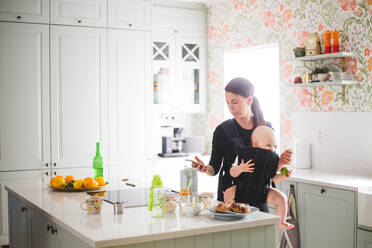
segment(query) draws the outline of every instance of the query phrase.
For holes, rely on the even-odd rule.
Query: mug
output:
[[[93,196],[85,199],[80,205],[81,209],[88,212],[88,214],[98,214],[101,212],[102,206],[102,197],[97,197]]]

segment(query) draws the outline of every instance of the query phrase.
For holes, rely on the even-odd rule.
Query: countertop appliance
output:
[[[185,139],[183,136],[183,128],[173,128],[173,136],[162,136],[162,152],[158,154],[161,157],[179,157],[186,156],[189,154],[185,153]]]

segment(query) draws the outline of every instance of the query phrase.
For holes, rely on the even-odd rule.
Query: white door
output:
[[[177,67],[176,85],[174,93],[176,97],[179,108],[182,112],[201,112],[205,111],[205,86],[206,82],[205,73],[206,70],[205,65],[205,39],[187,38],[177,38],[176,47],[176,63]]]
[[[92,166],[92,160],[95,155],[96,141],[102,142],[101,151],[104,161],[107,150],[107,145],[104,137],[104,133],[107,127],[105,124],[107,120],[106,113],[106,54],[107,32],[105,29],[58,26],[51,25],[51,123],[52,157],[53,168],[70,167],[87,167]]]
[[[149,129],[144,126],[152,120],[145,120],[146,103],[148,102],[150,87],[145,87],[150,81],[150,69],[151,57],[150,59],[151,39],[150,32],[142,31],[109,30],[108,36],[109,41],[108,45],[109,49],[108,59],[109,77],[109,92],[110,104],[109,108],[110,138],[110,164],[130,164],[142,162],[145,158],[145,144],[151,142],[146,139],[145,131]]]
[[[0,141],[0,171],[16,170],[37,169],[45,168],[50,161],[50,138],[49,89],[49,29],[47,25],[33,24],[0,23]]]
[[[75,1],[67,0],[50,0],[51,20],[50,19],[51,24],[73,25],[84,26],[107,27],[107,0],[73,0]]]
[[[148,0],[108,0],[108,26],[115,28],[140,29],[144,29],[151,30],[151,2]]]
[[[24,22],[45,23],[49,23],[49,0],[0,0],[0,21],[13,21]]]
[[[8,233],[8,192],[4,187],[9,186],[23,184],[38,185],[41,187],[45,187],[49,182],[50,174],[50,170],[35,170],[33,171],[26,171],[8,172],[4,172],[0,173],[0,187],[1,217],[0,215],[1,223],[0,227],[1,233],[0,239],[4,240],[7,239]],[[16,228],[20,225],[16,224]]]

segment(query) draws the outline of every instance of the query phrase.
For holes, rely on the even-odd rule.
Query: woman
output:
[[[230,174],[230,169],[236,158],[239,147],[251,147],[251,136],[254,128],[260,125],[267,125],[271,127],[271,124],[265,121],[257,99],[254,96],[254,86],[250,81],[244,78],[234,78],[225,86],[225,96],[227,104],[233,118],[222,123],[215,129],[213,136],[211,157],[208,165],[204,165],[203,161],[196,157],[195,158],[199,164],[193,162],[192,167],[197,168],[199,171],[211,176],[216,175],[219,171],[218,196],[216,200],[223,201],[223,197],[224,191],[232,185],[232,178]],[[279,165],[289,164],[291,162],[292,152],[289,148],[280,155]],[[257,206],[261,211],[268,212],[268,207],[266,203],[262,203]],[[248,172],[253,171],[249,160],[244,166],[244,171]]]

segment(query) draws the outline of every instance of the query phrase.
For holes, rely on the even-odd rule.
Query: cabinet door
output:
[[[69,232],[58,226],[56,226],[57,230],[56,237],[55,235],[55,240],[53,248],[67,248],[65,247],[72,248],[88,248],[92,247],[90,246],[79,239],[73,235]]]
[[[11,21],[24,22],[45,23],[49,23],[49,0],[0,0],[0,21]]]
[[[0,23],[0,126],[0,171],[34,169],[46,168],[46,164],[50,161],[50,146],[49,81],[49,29],[47,25],[31,24]]]
[[[9,194],[8,202],[9,206],[9,210],[10,220],[9,218],[10,226],[10,237],[9,239],[11,248],[23,248],[30,247],[31,241],[31,235],[30,216],[29,211],[30,213],[30,209],[28,206],[13,195]]]
[[[174,94],[180,107],[181,107],[182,112],[201,112],[205,111],[205,86],[206,82],[205,73],[206,69],[205,62],[205,39],[179,38],[178,37],[176,47],[176,66],[177,64],[176,73],[176,85]]]
[[[0,187],[1,193],[0,191],[1,213],[0,220],[1,220],[0,224],[1,235],[7,236],[9,232],[8,225],[8,193],[5,189],[5,186],[8,186],[27,183],[25,184],[41,185],[39,186],[45,185],[49,182],[50,170],[35,170],[33,171],[28,171],[8,172],[4,172],[0,173]]]
[[[175,106],[177,100],[172,92],[175,90],[175,78],[176,74],[175,59],[175,40],[173,36],[161,35],[153,35],[152,40],[152,97],[152,101],[155,107],[160,110],[167,111],[171,110],[172,106]]]
[[[96,142],[101,141],[101,150],[104,160],[107,153],[107,146],[104,133],[107,128],[105,124],[107,121],[106,86],[106,45],[107,35],[106,30],[94,28],[66,27],[65,26],[51,26],[51,113],[52,159],[53,167],[87,167],[92,166],[92,160],[95,155]]]
[[[71,25],[88,26],[103,27],[107,27],[107,0],[73,0],[75,1],[67,0],[50,0],[51,8],[51,24],[60,24]]]
[[[32,210],[31,213],[31,226],[32,230],[31,237],[32,248],[54,248],[54,239],[55,239],[51,232],[51,228],[52,224],[46,217],[36,210]]]
[[[150,94],[149,89],[144,87],[150,82],[150,56],[151,40],[150,33],[145,31],[141,31],[109,30],[109,61],[109,89],[110,101],[109,112],[110,152],[110,164],[126,164],[141,163],[145,158],[145,144],[149,143],[145,136],[146,128],[146,124],[151,121],[145,119],[146,104]]]
[[[182,36],[205,37],[206,33],[206,23],[205,10],[201,9],[193,9],[179,8],[159,6],[152,6],[152,23],[153,29],[157,32],[164,34],[168,34]]]
[[[358,229],[357,232],[357,248],[372,248],[372,231],[367,231],[362,229]]]
[[[142,29],[149,30],[151,29],[151,2],[148,0],[108,0],[108,26],[112,28]]]
[[[304,184],[298,184],[298,206],[300,218],[300,240],[302,248],[321,247],[328,247],[343,248],[354,247],[355,243],[356,220],[355,203],[355,192]]]

